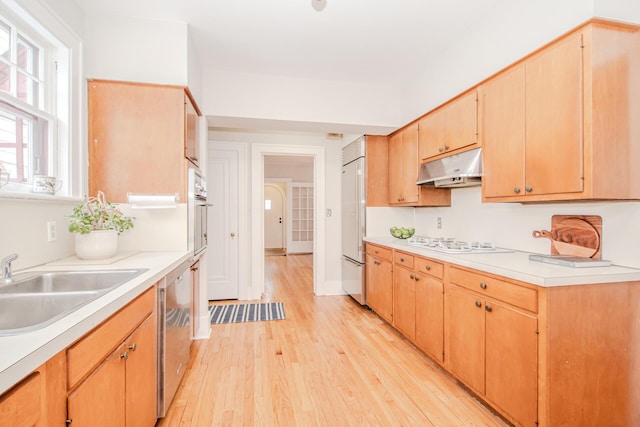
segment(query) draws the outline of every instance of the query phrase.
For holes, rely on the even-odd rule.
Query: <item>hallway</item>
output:
[[[287,320],[275,321],[213,325],[210,340],[194,342],[190,366],[166,417],[158,422],[158,426],[470,426],[502,426],[506,425],[472,397],[383,321],[345,296],[313,297],[312,255],[265,257],[265,301],[283,301]]]

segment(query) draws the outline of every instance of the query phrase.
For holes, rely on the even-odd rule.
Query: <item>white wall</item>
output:
[[[202,106],[207,115],[308,122],[398,127],[402,123],[398,108],[400,104],[399,89],[393,86],[378,86],[363,84],[294,78],[222,71],[208,69],[204,71],[204,100]]]
[[[279,164],[277,163],[273,164],[265,162],[264,173],[266,179],[283,178],[290,178],[294,182],[313,182],[313,166],[297,164],[293,163],[289,164]]]
[[[178,85],[188,85],[188,63],[187,59],[188,33],[186,23],[145,20],[112,15],[87,13],[84,20],[85,62],[85,76],[89,78]]]
[[[640,207],[639,202],[593,203],[567,203],[539,204],[481,203],[481,187],[468,188],[452,189],[452,206],[439,208],[368,208],[368,226],[367,235],[372,236],[389,236],[388,228],[393,225],[403,225],[412,222],[416,229],[416,235],[439,237],[450,237],[472,242],[492,242],[498,246],[531,252],[550,253],[550,243],[548,239],[536,239],[532,237],[532,230],[550,229],[552,215],[600,215],[603,221],[602,232],[602,257],[617,264],[640,268]],[[436,229],[436,217],[442,217],[442,229]],[[388,210],[397,210],[398,216],[391,215]],[[402,218],[404,224],[398,224],[398,218]]]

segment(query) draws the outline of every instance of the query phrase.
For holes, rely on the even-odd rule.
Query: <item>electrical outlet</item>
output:
[[[441,217],[437,217],[437,227],[438,229],[442,229],[442,219]]]
[[[56,222],[54,221],[48,221],[47,224],[47,234],[48,242],[51,242],[56,240],[57,236]]]

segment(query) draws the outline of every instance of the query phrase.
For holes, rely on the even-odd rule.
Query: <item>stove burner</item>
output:
[[[422,236],[413,236],[406,241],[410,245],[441,252],[452,253],[466,253],[489,252],[498,250],[492,242],[473,242],[471,243],[457,240],[453,238],[445,238],[439,237],[435,238]]]

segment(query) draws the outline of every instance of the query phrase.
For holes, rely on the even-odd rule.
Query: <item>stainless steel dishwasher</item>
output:
[[[190,266],[193,260],[188,260],[175,269],[160,281],[158,292],[158,386],[157,406],[159,419],[164,417],[174,397],[181,380],[187,368],[190,356],[191,338],[191,297]]]

